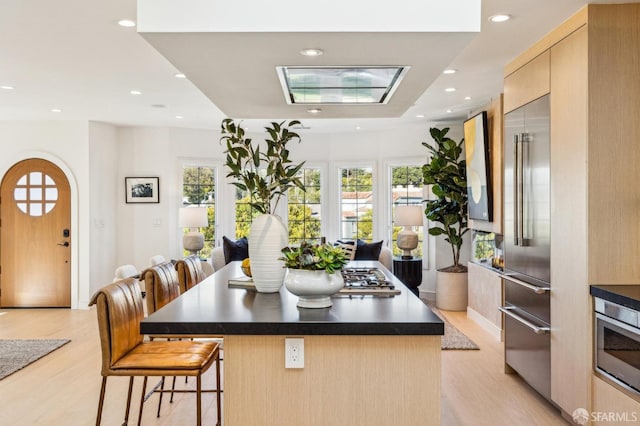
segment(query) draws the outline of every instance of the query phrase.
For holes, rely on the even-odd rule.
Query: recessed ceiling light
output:
[[[356,130],[360,130],[362,128],[360,126],[356,126]]]
[[[178,119],[182,119],[185,117],[181,115],[176,115],[175,118]]]
[[[447,88],[446,87],[445,92],[455,92],[456,90],[455,88],[451,87]]]
[[[510,15],[504,14],[496,14],[498,15],[493,15],[488,18],[490,22],[498,23],[500,22],[504,22],[510,19],[511,17]]]
[[[1,89],[6,90],[14,90],[14,87],[9,85],[3,85],[1,86],[0,87]]]
[[[463,99],[466,100],[470,100],[473,99],[469,96],[467,96]]]
[[[132,20],[126,19],[122,19],[118,21],[118,25],[122,26],[123,27],[135,27],[136,25],[136,23]]]
[[[443,74],[453,74],[457,72],[457,70],[455,69],[445,69],[443,72]]]
[[[306,111],[312,114],[317,114],[321,112],[322,110],[319,108],[311,108]]]
[[[142,93],[141,91],[137,90],[131,90],[130,93],[132,95],[141,95]]]
[[[186,75],[182,73],[176,73],[175,76],[177,78],[183,79],[186,78]]]
[[[51,109],[51,112],[57,113],[61,113],[62,111],[62,109],[58,107],[55,107]]]
[[[416,118],[423,118],[425,117],[424,114],[418,114],[417,113]]]
[[[323,55],[323,50],[318,48],[306,48],[300,51],[300,55],[311,57],[315,57]]]
[[[446,113],[451,113],[452,111],[452,109],[448,109],[447,108]]]

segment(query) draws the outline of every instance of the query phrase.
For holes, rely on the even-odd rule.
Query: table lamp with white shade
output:
[[[189,228],[189,231],[183,235],[183,245],[184,249],[189,251],[192,255],[197,255],[200,250],[204,247],[204,235],[198,231],[198,228],[209,226],[208,225],[207,207],[184,207],[179,209],[179,216],[178,220],[180,228]],[[191,230],[195,227],[195,231]]]
[[[400,205],[395,207],[395,218],[394,223],[395,225],[404,226],[404,229],[397,234],[396,241],[397,246],[403,251],[402,259],[412,259],[413,257],[411,253],[418,245],[418,234],[411,228],[414,226],[419,226],[423,225],[423,210],[421,205]]]

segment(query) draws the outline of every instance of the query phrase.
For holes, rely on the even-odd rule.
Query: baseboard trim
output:
[[[497,341],[503,341],[503,331],[497,326],[472,308],[467,307],[467,316],[479,325],[486,331],[494,337]]]

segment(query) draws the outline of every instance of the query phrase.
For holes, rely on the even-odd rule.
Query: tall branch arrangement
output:
[[[302,181],[297,175],[305,162],[294,164],[289,157],[290,153],[286,145],[293,140],[301,141],[300,136],[288,129],[301,123],[297,120],[277,122],[272,122],[265,129],[269,136],[265,141],[265,147],[261,148],[259,144],[254,144],[251,139],[245,137],[245,130],[230,117],[222,121],[221,128],[222,136],[220,141],[226,145],[226,152],[225,165],[229,171],[226,176],[234,179],[233,183],[238,189],[249,192],[251,196],[250,205],[259,212],[270,214],[275,211],[282,196],[291,188],[295,186],[305,191]]]
[[[421,143],[431,152],[431,158],[429,162],[422,166],[424,184],[432,186],[432,191],[436,199],[426,201],[425,213],[428,220],[441,224],[429,228],[429,234],[434,236],[445,235],[445,240],[450,244],[453,258],[453,265],[443,269],[450,272],[461,272],[466,271],[466,266],[460,264],[460,250],[463,243],[463,237],[468,231],[467,211],[468,201],[466,177],[466,160],[461,159],[463,139],[458,143],[446,136],[450,128],[439,129],[431,128],[430,133],[435,145],[425,142]]]

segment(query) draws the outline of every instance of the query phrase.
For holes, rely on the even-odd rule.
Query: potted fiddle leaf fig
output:
[[[251,138],[247,138],[245,129],[231,118],[223,119],[221,126],[222,136],[220,140],[226,147],[225,165],[228,170],[227,177],[233,179],[232,184],[240,190],[249,194],[249,205],[262,215],[253,219],[249,234],[249,255],[253,280],[257,291],[265,293],[277,292],[282,285],[285,272],[279,259],[280,249],[288,242],[288,232],[281,219],[273,214],[280,200],[290,188],[297,187],[304,191],[304,186],[298,174],[305,162],[295,163],[291,160],[288,145],[291,141],[300,141],[300,135],[289,129],[301,123],[296,120],[270,123],[265,129],[267,136],[262,144],[253,142]]]
[[[290,292],[298,296],[297,307],[308,308],[326,308],[332,306],[330,296],[344,287],[344,280],[340,270],[348,261],[344,251],[341,247],[328,244],[314,245],[303,241],[298,247],[284,247],[282,251],[283,257],[281,258],[285,263],[286,270],[285,285]]]
[[[427,148],[431,155],[429,161],[422,166],[424,185],[431,185],[431,191],[436,199],[425,200],[425,214],[428,219],[437,224],[429,228],[429,234],[435,236],[444,236],[445,241],[450,245],[453,264],[437,271],[436,294],[436,306],[441,309],[450,310],[467,310],[467,266],[460,263],[460,254],[464,236],[468,231],[467,209],[468,201],[466,178],[466,162],[463,155],[463,147],[464,139],[457,142],[447,136],[450,129],[446,128],[441,129],[431,128],[430,133],[434,143],[423,142],[422,145]]]

